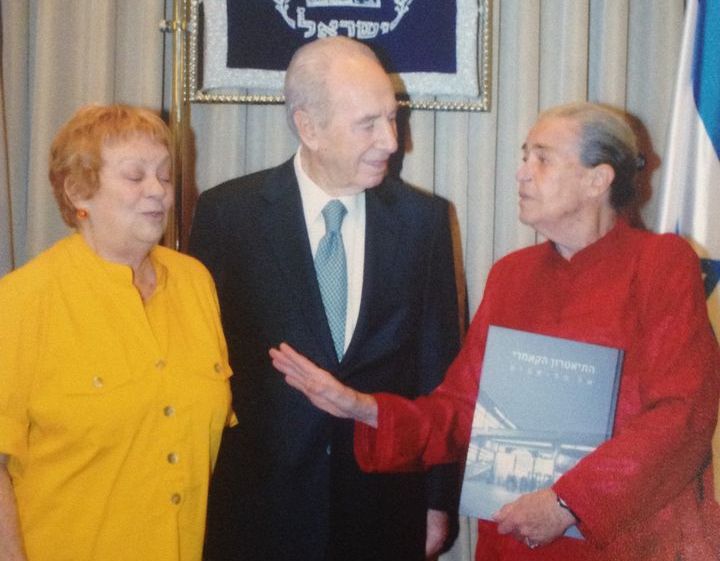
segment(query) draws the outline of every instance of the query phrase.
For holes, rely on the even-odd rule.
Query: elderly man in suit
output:
[[[355,40],[339,37],[316,40],[298,49],[286,73],[285,92],[289,122],[301,143],[294,158],[277,167],[227,182],[203,193],[198,202],[189,249],[207,265],[216,280],[233,371],[233,401],[240,425],[225,432],[210,494],[206,552],[208,560],[317,561],[412,561],[434,556],[446,544],[456,503],[458,472],[456,465],[441,466],[431,474],[364,474],[353,459],[352,422],[322,414],[273,369],[267,351],[284,340],[347,384],[363,392],[391,392],[413,397],[431,391],[440,381],[459,344],[459,323],[448,205],[443,199],[416,191],[399,180],[386,178],[389,157],[397,150],[396,101],[391,82],[371,49]]]

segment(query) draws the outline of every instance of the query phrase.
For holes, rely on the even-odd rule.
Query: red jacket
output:
[[[356,425],[355,451],[362,468],[370,471],[413,470],[463,457],[467,446],[488,326],[492,324],[620,348],[625,354],[613,437],[562,476],[553,487],[581,520],[580,528],[586,540],[563,538],[533,551],[510,537],[497,534],[494,523],[480,521],[476,560],[513,560],[696,561],[720,558],[720,509],[714,501],[709,462],[711,437],[717,421],[720,362],[720,351],[710,328],[697,256],[682,238],[634,230],[621,220],[611,232],[567,261],[558,254],[550,242],[515,252],[499,261],[491,270],[482,303],[471,325],[462,350],[450,368],[442,385],[428,396],[412,402],[386,394],[379,395],[379,429]]]

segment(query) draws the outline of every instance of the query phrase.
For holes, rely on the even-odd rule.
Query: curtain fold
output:
[[[3,77],[2,67],[0,70],[0,277],[14,268],[14,256],[12,223],[10,182],[8,164],[7,135],[7,129],[5,121],[5,111]],[[4,51],[3,46],[2,21],[2,10],[0,6],[0,60]]]

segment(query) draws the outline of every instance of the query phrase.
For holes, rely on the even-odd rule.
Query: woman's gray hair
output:
[[[315,40],[302,46],[294,53],[285,75],[284,92],[288,124],[294,133],[298,134],[293,117],[298,110],[308,111],[324,126],[329,121],[331,114],[330,97],[327,85],[327,77],[333,64],[341,64],[349,58],[365,57],[379,62],[373,51],[366,45],[358,41],[341,36]]]
[[[637,139],[623,112],[608,105],[586,102],[580,102],[553,107],[542,113],[539,118],[556,117],[570,119],[579,124],[581,129],[580,152],[580,162],[588,168],[603,164],[609,164],[615,172],[615,177],[611,185],[610,203],[615,210],[620,210],[634,202],[637,195],[635,180],[636,173],[643,165],[643,160],[638,151]]]

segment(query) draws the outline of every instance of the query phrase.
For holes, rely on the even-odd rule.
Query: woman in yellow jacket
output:
[[[223,427],[233,420],[228,380],[230,373],[213,282],[200,262],[159,245],[173,202],[169,130],[159,117],[145,109],[118,105],[82,107],[60,131],[51,147],[50,178],[63,218],[76,231],[0,282],[0,559],[38,561],[201,560],[207,488]]]

